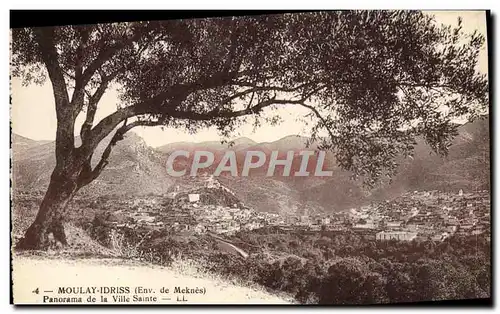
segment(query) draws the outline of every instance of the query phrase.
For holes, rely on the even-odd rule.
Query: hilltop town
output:
[[[342,286],[332,294],[330,282],[337,282],[339,276],[348,282],[362,280],[359,296],[369,295],[366,302],[371,303],[370,292],[381,296],[378,302],[403,302],[424,300],[430,287],[452,287],[434,298],[488,297],[490,261],[490,196],[488,191],[414,191],[402,194],[395,198],[371,203],[344,211],[316,214],[286,215],[259,211],[243,203],[229,188],[212,177],[194,177],[190,185],[174,185],[168,194],[138,197],[134,195],[124,196],[109,195],[97,198],[76,198],[69,210],[72,234],[79,239],[84,234],[83,240],[90,243],[76,242],[75,251],[85,255],[107,256],[108,249],[127,259],[140,260],[161,265],[169,265],[180,259],[197,263],[200,271],[258,284],[273,292],[287,292],[301,303],[316,303],[323,298],[347,298]],[[15,208],[13,220],[14,241],[20,237],[34,215],[39,195],[19,191],[15,196]],[[395,278],[402,278],[403,286],[396,280],[397,294],[392,286]],[[422,272],[432,272],[424,278]]]
[[[198,188],[183,191],[176,185],[167,195],[159,196],[135,197],[92,201],[89,206],[94,207],[106,208],[105,220],[108,225],[117,229],[125,229],[141,231],[162,230],[185,234],[198,234],[211,233],[231,236],[238,232],[266,228],[274,228],[284,231],[299,231],[318,232],[322,231],[345,232],[354,232],[361,235],[365,238],[379,241],[392,240],[400,241],[423,240],[441,241],[453,235],[475,235],[490,232],[490,197],[488,191],[465,192],[460,190],[455,193],[435,191],[417,191],[403,194],[396,198],[363,206],[345,211],[321,214],[285,215],[257,211],[247,206],[229,189],[212,176],[199,177]],[[78,210],[85,210],[80,205]]]

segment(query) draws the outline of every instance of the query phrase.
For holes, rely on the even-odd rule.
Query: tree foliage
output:
[[[201,270],[215,273],[219,276],[260,284],[273,292],[286,292],[301,303],[326,304],[348,304],[352,305],[470,299],[491,297],[491,248],[488,235],[472,236],[453,236],[441,242],[419,241],[386,243],[367,239],[363,236],[354,234],[331,232],[326,236],[322,236],[316,232],[306,233],[299,231],[278,234],[263,230],[242,231],[228,239],[237,243],[246,243],[246,250],[251,254],[246,259],[220,250],[216,245],[212,246],[207,245],[211,238],[203,236],[189,239],[158,231],[137,247],[140,252],[151,252],[151,262],[169,264],[177,256],[196,261],[203,265]],[[133,245],[143,238],[132,231],[127,237]],[[326,247],[317,244],[325,242],[325,237],[330,238]],[[327,256],[323,252],[335,252]],[[347,245],[352,249],[343,250]],[[301,246],[295,245],[300,240]]]
[[[69,160],[75,155],[80,186],[90,183],[104,168],[112,146],[130,129],[137,126],[155,126],[180,127],[192,132],[213,125],[226,137],[242,123],[253,117],[257,126],[265,122],[274,123],[279,120],[268,114],[270,109],[280,106],[298,106],[308,108],[311,113],[306,117],[312,124],[311,140],[321,141],[322,148],[333,150],[341,167],[368,178],[367,183],[373,183],[385,174],[392,175],[396,167],[394,156],[411,154],[415,136],[422,136],[437,153],[445,154],[456,127],[451,121],[457,117],[473,118],[487,107],[487,79],[476,71],[479,52],[484,42],[483,35],[462,33],[460,19],[458,28],[438,25],[431,15],[418,11],[334,11],[308,13],[141,22],[17,29],[12,30],[12,74],[22,77],[26,83],[42,83],[48,76],[53,87],[58,119],[56,155]],[[93,121],[99,101],[111,84],[119,85],[121,102],[116,111],[100,121]],[[115,135],[97,166],[92,170],[89,162],[98,143],[114,130]],[[86,117],[80,132],[83,146],[75,148],[73,130],[76,117],[83,111]]]

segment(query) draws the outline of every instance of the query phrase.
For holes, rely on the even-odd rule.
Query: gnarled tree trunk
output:
[[[41,204],[37,215],[34,221],[26,231],[24,236],[17,244],[16,248],[21,249],[45,249],[50,245],[49,236],[51,233],[55,241],[59,242],[63,245],[67,245],[66,236],[63,225],[66,207],[73,197],[77,190],[77,185],[75,180],[67,176],[58,175],[56,170],[54,170],[47,191]]]

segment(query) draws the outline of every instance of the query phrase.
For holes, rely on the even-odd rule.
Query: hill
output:
[[[109,194],[134,194],[163,193],[172,183],[162,162],[162,155],[146,145],[143,139],[134,133],[129,133],[114,147],[110,156],[110,162],[99,178],[83,189],[82,193],[95,196]],[[13,176],[13,185],[15,189],[44,191],[47,187],[51,173],[55,165],[55,147],[54,142],[40,144],[35,141],[20,146],[14,142],[19,137],[13,136],[12,172]],[[99,145],[92,161],[95,166],[110,140],[109,136]]]
[[[275,176],[266,177],[268,161],[263,167],[251,171],[249,177],[220,176],[219,181],[234,192],[237,198],[255,210],[297,214],[321,211],[337,211],[357,206],[376,200],[391,198],[407,191],[420,190],[478,190],[489,189],[490,184],[489,147],[489,119],[486,117],[459,127],[459,132],[450,149],[448,156],[443,158],[434,154],[422,139],[418,139],[413,158],[399,158],[400,166],[392,182],[381,185],[370,191],[364,190],[360,182],[351,181],[349,173],[338,168],[331,155],[327,155],[327,168],[333,171],[333,177],[284,177],[280,175],[284,168],[278,167]],[[200,184],[189,176],[178,178],[168,176],[164,164],[171,151],[181,149],[192,151],[199,149],[212,151],[215,155],[215,163],[205,172],[213,172],[229,145],[218,142],[186,143],[172,143],[156,149],[147,146],[141,137],[129,132],[124,140],[118,143],[112,152],[110,163],[99,178],[82,192],[95,196],[109,194],[145,195],[151,193],[161,194],[170,192],[173,186],[179,186],[183,189],[194,189]],[[12,138],[13,160],[13,183],[16,189],[25,190],[44,190],[55,162],[53,143],[39,142],[24,138],[14,134]],[[248,150],[258,150],[268,153],[274,150],[280,150],[279,158],[283,158],[288,150],[300,151],[305,148],[307,138],[293,135],[273,142],[257,143],[247,138],[236,139],[230,149],[236,152],[237,164],[241,166]],[[106,140],[99,147],[96,156],[100,156],[106,144]],[[293,171],[298,170],[300,162],[297,158],[292,167]],[[178,162],[189,164],[190,160]]]
[[[191,142],[176,142],[164,145],[155,149],[163,153],[167,153],[171,152],[175,150],[180,150],[193,151],[201,147],[211,151],[218,151],[226,149],[231,149],[236,151],[245,149],[253,146],[257,144],[256,142],[250,139],[245,137],[234,139],[231,144],[229,143],[222,143],[219,141],[211,141],[195,143]]]
[[[17,134],[13,133],[11,137],[12,148],[13,152],[21,152],[36,146],[42,145],[52,142],[50,141],[38,141],[27,138]]]

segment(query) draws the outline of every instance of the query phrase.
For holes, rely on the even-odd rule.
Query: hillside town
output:
[[[375,241],[384,241],[393,240],[400,241],[423,240],[441,241],[452,235],[476,235],[490,231],[490,199],[488,191],[445,193],[437,191],[416,191],[404,194],[394,199],[367,205],[347,211],[322,214],[295,216],[283,216],[276,213],[260,212],[248,207],[236,197],[234,193],[211,176],[203,179],[198,188],[183,192],[177,186],[164,197],[156,196],[119,200],[106,207],[110,210],[109,221],[117,228],[125,228],[153,230],[160,230],[167,228],[173,232],[195,234],[211,233],[232,235],[238,231],[251,230],[267,227],[276,228],[284,232],[301,230],[309,232],[329,231],[334,232],[355,232]]]

